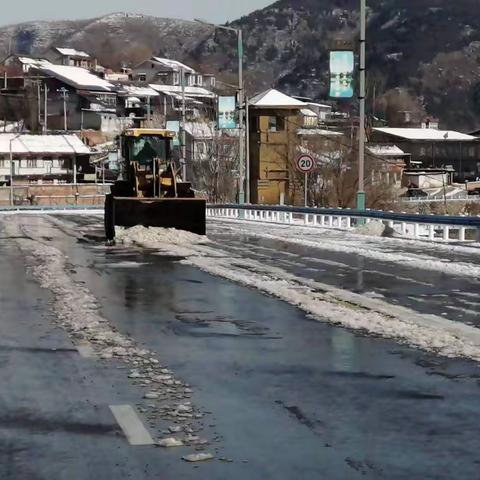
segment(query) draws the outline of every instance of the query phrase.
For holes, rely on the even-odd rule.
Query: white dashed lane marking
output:
[[[130,444],[133,446],[142,446],[155,444],[150,434],[141,421],[138,415],[131,405],[111,405],[110,409],[117,422],[121,428]]]

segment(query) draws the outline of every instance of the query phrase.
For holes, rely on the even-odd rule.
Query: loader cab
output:
[[[121,138],[121,151],[124,167],[127,168],[134,163],[139,171],[149,171],[153,170],[154,159],[162,170],[166,169],[172,158],[172,144],[175,133],[166,130],[154,129],[128,129],[123,134]]]
[[[167,130],[134,128],[126,130],[121,137],[121,173],[122,181],[115,186],[115,192],[127,192],[121,196],[134,196],[140,198],[155,198],[163,196],[177,196],[177,191],[174,187],[177,168],[172,161],[172,144],[175,133]],[[163,176],[168,176],[171,180],[172,189],[163,188],[162,181]]]

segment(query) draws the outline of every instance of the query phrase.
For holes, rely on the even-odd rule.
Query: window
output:
[[[268,131],[271,132],[276,132],[283,131],[285,127],[284,122],[284,118],[279,116],[272,116],[268,117]]]
[[[205,152],[205,143],[203,142],[198,142],[197,145],[197,150],[199,154],[203,155]]]
[[[141,73],[137,75],[139,76],[138,77],[139,81],[143,82],[147,82],[146,81],[147,78],[145,73]]]
[[[8,163],[10,162],[4,159],[0,159],[0,168],[5,168],[9,166]]]
[[[37,160],[35,159],[27,159],[26,164],[27,162],[27,168],[37,168]]]
[[[98,96],[97,94],[96,100],[103,103],[107,105],[114,106],[116,105],[116,97],[115,95],[99,94]]]
[[[178,86],[180,83],[180,74],[177,72],[173,74],[173,85]]]
[[[203,84],[203,79],[202,75],[197,75],[197,80],[196,82],[198,86],[202,86]]]
[[[304,126],[310,127],[314,127],[318,125],[318,117],[316,116],[306,115],[303,117],[304,121]]]

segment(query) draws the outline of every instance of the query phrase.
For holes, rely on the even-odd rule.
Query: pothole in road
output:
[[[188,334],[192,336],[224,336],[247,337],[254,337],[256,336],[264,338],[270,330],[253,322],[232,319],[227,316],[214,316],[213,319],[211,315],[198,313],[188,314],[176,314],[176,319],[187,327],[182,329],[182,334]],[[266,337],[269,338],[278,338],[276,337]]]

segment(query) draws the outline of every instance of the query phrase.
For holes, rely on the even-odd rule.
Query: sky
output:
[[[70,20],[85,18],[91,18],[113,12],[120,12],[139,13],[163,17],[170,17],[191,20],[195,18],[200,18],[215,22],[222,22],[235,19],[252,11],[266,6],[274,2],[274,0],[129,0],[84,0],[80,1],[74,0],[22,0],[20,9],[15,7],[15,2],[9,2],[7,7],[2,8],[0,25],[4,25],[35,20],[53,20],[57,19]]]

